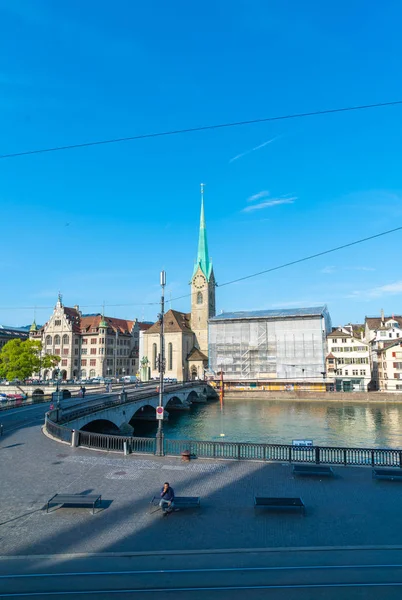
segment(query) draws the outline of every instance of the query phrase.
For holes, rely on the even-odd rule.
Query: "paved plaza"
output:
[[[174,458],[158,458],[141,455],[125,456],[72,448],[52,440],[43,434],[37,423],[0,437],[0,555],[15,555],[92,552],[122,552],[190,550],[329,546],[400,545],[402,540],[401,483],[372,480],[370,468],[334,467],[336,478],[294,478],[289,464],[205,460],[199,459],[186,463]],[[164,481],[169,481],[178,495],[201,495],[201,509],[177,512],[165,518],[149,504],[151,497],[158,492]],[[44,505],[56,493],[102,493],[103,509],[93,516],[88,508],[66,508],[53,510],[47,514]],[[273,496],[301,496],[306,506],[306,514],[255,512],[253,505],[254,494]]]

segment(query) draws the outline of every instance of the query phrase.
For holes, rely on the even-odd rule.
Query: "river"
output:
[[[221,411],[220,401],[209,401],[204,405],[193,405],[188,412],[171,412],[168,421],[164,423],[164,436],[171,439],[210,440],[244,442],[289,444],[295,439],[311,439],[315,445],[345,447],[402,448],[402,404],[362,404],[322,402],[268,400],[264,399],[240,399],[226,400]],[[134,421],[135,436],[154,437],[157,427],[156,423]]]

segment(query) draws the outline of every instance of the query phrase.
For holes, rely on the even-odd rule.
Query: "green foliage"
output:
[[[46,355],[40,358],[40,354],[42,349],[41,341],[13,339],[6,343],[0,352],[0,378],[5,378],[10,381],[14,379],[18,379],[22,380],[29,377],[34,373],[38,373],[41,368],[51,368],[57,365],[61,358],[53,355]]]

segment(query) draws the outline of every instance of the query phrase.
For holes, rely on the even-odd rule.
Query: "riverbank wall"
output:
[[[342,392],[286,391],[271,391],[256,389],[254,390],[236,390],[225,391],[224,400],[226,401],[242,399],[246,400],[261,399],[276,401],[311,401],[332,402],[337,403],[341,402],[360,403],[402,403],[402,394],[398,393],[374,392]]]

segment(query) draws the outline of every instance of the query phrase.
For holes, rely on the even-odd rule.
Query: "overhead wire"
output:
[[[326,250],[316,253],[266,269],[225,282],[221,284],[217,284],[217,287],[220,288],[265,274],[279,270],[317,258],[326,255],[339,251],[343,249],[373,240],[402,230],[402,226],[401,226],[363,238]],[[109,304],[105,303],[105,307],[112,308],[121,307],[144,306],[154,306],[159,305],[159,301],[155,302],[150,302]],[[0,310],[42,310],[47,309],[51,310],[55,307],[45,307],[32,306],[28,307],[0,307]],[[191,297],[194,295],[191,293],[173,298],[168,301],[171,302]],[[81,305],[81,308],[89,308],[99,306],[98,304],[93,304],[89,305]]]
[[[371,104],[344,107],[284,115],[224,123],[157,132],[141,134],[131,136],[71,144],[67,145],[36,149],[16,152],[0,155],[0,159],[7,159],[70,150],[125,142],[184,134],[228,128],[278,121],[332,114],[386,107],[401,105],[402,100],[395,100],[397,101],[382,102]]]

